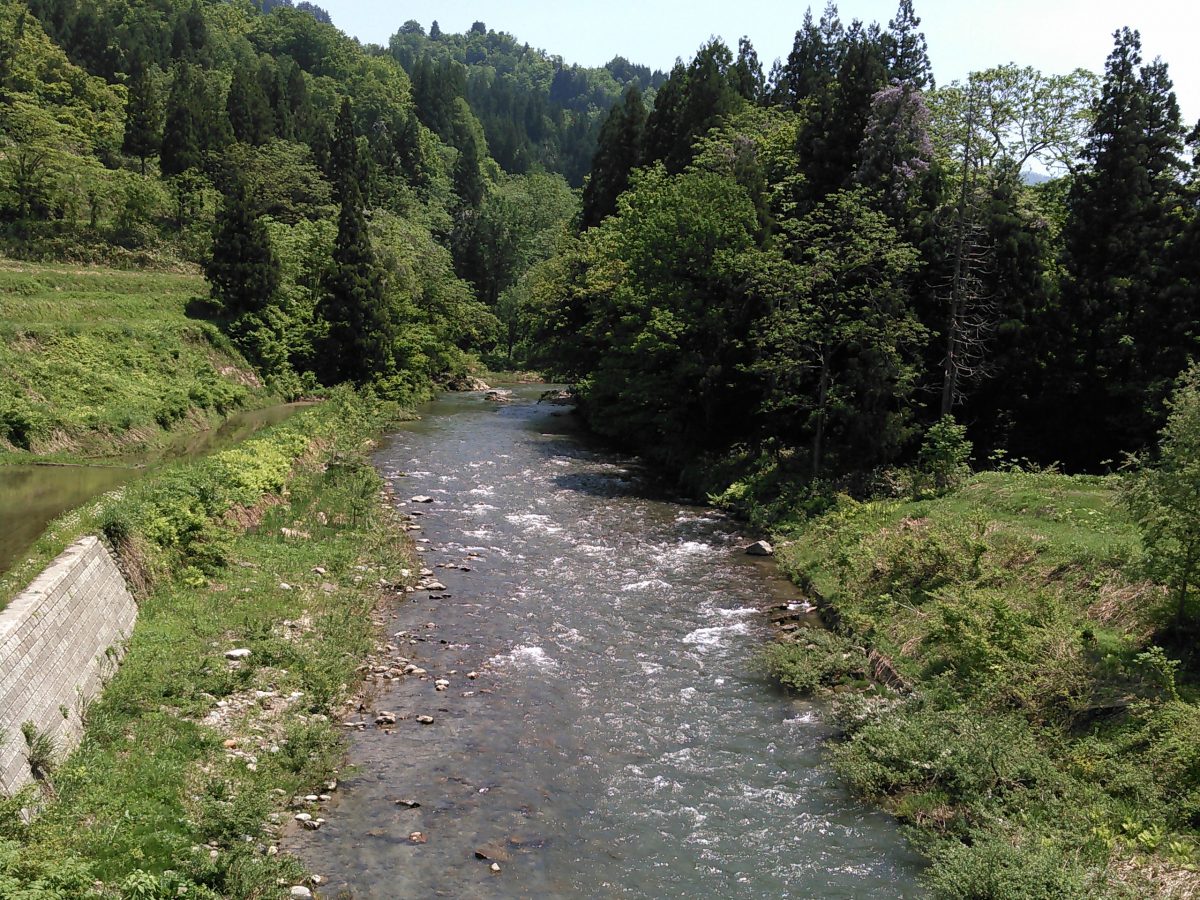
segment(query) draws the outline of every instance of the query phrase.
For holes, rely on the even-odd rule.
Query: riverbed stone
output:
[[[497,843],[489,843],[479,846],[475,851],[476,858],[482,860],[498,862],[506,862],[510,860],[511,856],[505,848]]]
[[[773,556],[775,551],[773,547],[767,540],[760,540],[746,547],[745,551],[747,555],[756,556]]]
[[[312,891],[308,888],[304,886],[293,886],[290,890],[289,896],[294,900],[311,900],[313,897]]]
[[[416,504],[431,504],[435,502],[433,498],[426,495],[416,495],[411,498],[409,502]]]

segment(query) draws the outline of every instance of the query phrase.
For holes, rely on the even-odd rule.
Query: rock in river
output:
[[[746,554],[753,556],[772,556],[774,553],[774,547],[766,540],[761,540],[752,544],[745,549]]]

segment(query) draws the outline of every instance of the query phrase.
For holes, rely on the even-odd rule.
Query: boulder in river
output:
[[[430,504],[434,502],[434,498],[424,495],[418,495],[411,498],[409,502],[416,504]]]
[[[550,390],[543,393],[538,400],[539,404],[544,402],[556,405],[570,405],[575,403],[575,397],[572,391],[563,389],[565,390]]]
[[[773,547],[767,540],[761,540],[749,545],[745,550],[745,554],[753,556],[773,556],[775,551]]]
[[[495,389],[487,392],[484,396],[485,401],[503,403],[512,402],[513,394],[512,390],[499,389]]]
[[[489,385],[480,378],[470,375],[462,375],[450,381],[447,386],[448,390],[455,392],[464,392],[487,391],[491,389]]]

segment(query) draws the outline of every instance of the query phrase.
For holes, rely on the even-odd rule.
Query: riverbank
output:
[[[67,517],[41,542],[45,552],[82,531],[98,530],[114,546],[139,597],[140,618],[122,667],[100,700],[86,710],[86,735],[77,753],[52,763],[42,813],[27,825],[19,814],[30,795],[0,802],[0,880],[9,896],[175,897],[275,896],[304,877],[298,863],[277,849],[282,824],[296,814],[295,802],[329,793],[345,752],[338,715],[360,681],[362,667],[377,643],[376,610],[412,572],[411,547],[381,494],[382,483],[363,456],[393,410],[338,391],[332,400],[239,446],[189,466],[166,470]]]
[[[946,496],[919,501],[840,502],[830,513],[783,528],[779,562],[824,610],[839,638],[800,633],[769,653],[773,673],[796,687],[836,691],[842,738],[831,747],[835,767],[848,784],[913,827],[914,842],[933,862],[927,878],[936,897],[1196,897],[1200,795],[1200,689],[1170,653],[1154,648],[1156,625],[1164,620],[1165,591],[1137,576],[1140,542],[1117,499],[1115,479],[1010,472],[980,474]],[[867,679],[882,672],[893,689],[862,691]]]
[[[200,274],[136,271],[28,263],[0,258],[0,462],[27,462],[36,459],[71,462],[116,455],[161,444],[174,433],[205,430],[234,411],[265,406],[280,401],[224,334],[210,323],[187,317],[189,302],[208,293]]]

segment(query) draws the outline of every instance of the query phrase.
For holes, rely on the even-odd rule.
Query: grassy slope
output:
[[[212,417],[244,406],[262,404],[266,395],[252,369],[214,326],[186,318],[186,303],[206,290],[198,275],[125,271],[23,263],[0,259],[0,449],[51,453],[106,454],[152,441],[163,429],[203,423]]]
[[[847,736],[832,752],[848,783],[915,825],[933,859],[931,882],[940,897],[1194,896],[1200,885],[1195,869],[1200,808],[1200,710],[1190,702],[1199,692],[1181,678],[1177,693],[1154,661],[1143,656],[1164,616],[1164,591],[1135,577],[1140,544],[1116,499],[1113,480],[1042,474],[980,474],[949,495],[926,501],[851,503],[797,529],[780,554],[785,567],[828,605],[853,645],[874,648],[916,692],[870,704],[851,693],[840,710]],[[856,653],[850,665],[826,665],[843,650],[802,639],[772,656],[774,670],[797,684],[836,680],[835,671],[849,671],[859,678],[871,667]]]
[[[381,481],[362,456],[385,411],[339,394],[333,400],[237,447],[195,464],[161,472],[77,515],[116,542],[130,571],[149,576],[153,586],[140,601],[140,619],[123,666],[101,700],[87,710],[85,743],[52,773],[56,796],[32,825],[25,825],[15,810],[29,798],[0,802],[0,897],[13,900],[53,897],[280,897],[303,876],[298,863],[274,851],[290,797],[325,792],[345,746],[334,720],[376,638],[372,612],[381,599],[380,583],[392,583],[411,562],[411,546],[380,503]],[[236,646],[251,649],[250,659],[232,665],[223,654]]]

